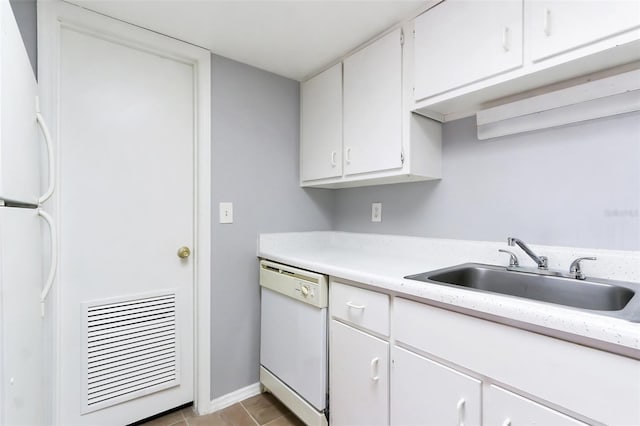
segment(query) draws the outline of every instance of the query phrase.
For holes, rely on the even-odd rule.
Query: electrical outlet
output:
[[[233,204],[230,202],[219,202],[219,223],[224,224],[229,224],[233,223]]]
[[[381,222],[382,220],[382,203],[380,202],[374,202],[376,203],[372,203],[371,214],[371,221],[374,222]]]

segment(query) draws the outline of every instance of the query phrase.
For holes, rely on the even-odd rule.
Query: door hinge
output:
[[[405,45],[404,44],[404,32],[402,31],[401,30],[400,41],[401,46]]]

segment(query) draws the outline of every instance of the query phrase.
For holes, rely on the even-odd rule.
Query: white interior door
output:
[[[59,424],[127,424],[193,400],[193,301],[194,267],[192,257],[180,258],[177,253],[180,247],[194,247],[194,210],[195,74],[193,65],[161,50],[151,50],[139,41],[150,34],[142,29],[117,23],[107,18],[75,8],[74,21],[62,21],[59,34],[58,140],[59,172],[58,206],[60,251],[58,280],[60,335]]]

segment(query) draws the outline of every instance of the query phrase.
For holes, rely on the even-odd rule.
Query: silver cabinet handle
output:
[[[351,147],[347,147],[346,150],[345,157],[346,155],[346,163],[349,164],[351,163]]]
[[[364,310],[366,306],[364,305],[357,305],[351,302],[351,301],[347,301],[349,302],[346,302],[347,307],[360,310]]]
[[[332,167],[336,167],[337,166],[337,162],[336,160],[337,156],[337,152],[336,151],[332,151],[331,154],[331,165]]]
[[[370,377],[372,381],[378,381],[379,379],[378,371],[379,359],[380,358],[376,357],[371,360],[370,367]]]
[[[543,30],[545,35],[548,37],[551,35],[550,20],[551,11],[549,8],[545,8],[544,13]]]
[[[464,426],[465,408],[465,399],[463,398],[458,401],[456,408],[457,408],[457,416],[458,420],[457,422],[458,426]]]
[[[510,33],[509,27],[505,27],[503,33],[503,41],[502,46],[505,52],[507,52],[510,50],[509,35],[509,31]]]

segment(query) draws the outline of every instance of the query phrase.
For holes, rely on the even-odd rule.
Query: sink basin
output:
[[[471,263],[404,277],[409,279],[478,291],[494,293],[556,304],[629,320],[635,322],[640,322],[640,298],[635,296],[640,290],[640,285],[628,282],[594,279],[580,280],[555,276],[548,276],[507,270],[503,267]]]

